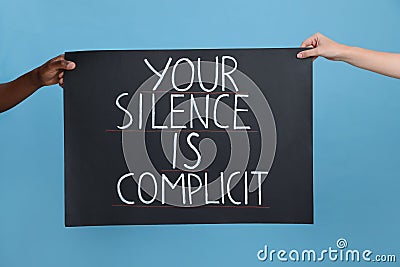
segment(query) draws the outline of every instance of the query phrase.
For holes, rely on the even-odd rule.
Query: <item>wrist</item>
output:
[[[337,59],[341,61],[347,62],[352,59],[351,58],[354,53],[354,51],[356,48],[354,47],[341,44],[340,43],[340,47],[338,51],[339,51]]]
[[[41,78],[39,68],[35,68],[37,69],[32,70],[29,74],[30,81],[32,85],[38,88],[45,86]]]

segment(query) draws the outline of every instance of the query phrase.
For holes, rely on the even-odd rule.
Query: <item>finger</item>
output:
[[[63,71],[59,73],[58,77],[59,79],[63,78],[64,74],[64,71]]]
[[[318,42],[318,39],[317,34],[315,34],[313,35],[305,40],[305,41],[302,42],[301,47],[316,47]]]
[[[71,70],[75,69],[76,65],[74,62],[70,61],[68,61],[66,70]]]
[[[67,62],[67,64],[65,69],[67,70],[71,70],[75,69],[76,65],[75,63],[71,61],[65,60],[64,54],[60,55],[60,56],[62,60]]]
[[[76,66],[76,64],[74,62],[63,59],[51,63],[51,68],[58,70],[71,70],[75,68]]]
[[[60,86],[63,86],[64,85],[64,81],[62,77],[59,81]]]
[[[67,61],[63,59],[58,59],[60,60],[55,61],[50,64],[50,68],[53,70],[62,70],[66,69],[67,65],[68,65],[68,61]]]
[[[59,55],[49,60],[49,62],[54,62],[62,60],[64,60],[64,55],[62,54],[60,55]]]
[[[302,58],[315,57],[315,59],[318,55],[319,57],[319,49],[317,48],[313,48],[315,49],[306,50],[302,51],[297,54],[297,58]]]

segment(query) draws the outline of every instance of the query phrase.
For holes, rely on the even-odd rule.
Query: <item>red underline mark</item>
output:
[[[224,205],[218,206],[213,206],[206,205],[202,206],[197,206],[193,208],[239,208],[258,209],[268,209],[271,207],[265,206],[222,206]],[[113,207],[122,207],[141,208],[190,208],[190,206],[181,207],[169,206],[141,206],[137,205],[119,204],[112,204]]]
[[[224,92],[220,91],[216,92],[193,92],[187,91],[183,92],[177,91],[142,91],[139,93],[167,93],[184,94],[239,94],[239,92],[234,92],[230,91]]]
[[[251,133],[260,132],[256,130],[201,130],[189,129],[171,130],[161,130],[163,129],[157,130],[125,130],[109,129],[104,130],[107,132],[212,132],[216,133],[221,132],[249,132]]]
[[[176,169],[164,169],[166,170],[161,170],[161,172],[203,172],[208,171],[208,169],[198,170],[182,170],[178,169],[180,170]]]

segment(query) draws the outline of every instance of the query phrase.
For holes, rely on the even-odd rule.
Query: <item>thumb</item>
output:
[[[66,59],[62,59],[54,62],[52,62],[52,68],[59,70],[70,70],[74,69],[76,65],[75,64],[74,62],[65,60]]]
[[[76,64],[74,62],[70,61],[68,61],[66,66],[66,70],[73,70],[76,66]]]
[[[318,49],[319,48],[312,48],[314,49],[306,50],[302,51],[297,54],[297,58],[304,58],[315,57],[319,56]]]

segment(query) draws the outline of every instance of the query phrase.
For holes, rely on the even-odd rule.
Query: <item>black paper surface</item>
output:
[[[312,63],[310,59],[298,60],[295,55],[302,49],[287,48],[280,49],[155,50],[151,51],[89,51],[65,53],[66,59],[76,62],[76,69],[65,73],[64,83],[65,193],[65,226],[144,224],[231,223],[313,223],[312,109]],[[203,187],[191,196],[194,203],[205,201],[204,174],[208,173],[209,182],[218,181],[220,172],[226,171],[229,164],[229,173],[224,174],[225,184],[232,172],[240,172],[229,182],[237,184],[230,191],[232,202],[226,193],[226,184],[221,186],[225,191],[223,204],[221,198],[214,200],[220,202],[201,205],[189,205],[189,188],[181,194],[179,187],[173,190],[177,196],[185,195],[186,204],[162,203],[162,192],[161,173],[165,174],[171,182],[176,182],[182,173],[188,187],[188,174],[198,174]],[[182,58],[190,60],[194,67],[194,82],[188,91],[171,90],[170,78],[162,81],[157,89],[153,90],[157,76],[145,63],[145,59],[161,74],[170,57],[171,61],[165,77],[170,76],[175,63]],[[225,74],[236,67],[232,58],[237,62],[237,70],[225,76],[225,85],[232,87],[223,89],[220,84],[211,92],[205,92],[198,84],[198,60],[216,63],[216,56],[220,64],[225,55]],[[190,115],[190,100],[192,96],[198,102],[199,112],[205,114],[205,104],[198,99],[207,96],[214,102],[223,94],[228,95],[220,99],[217,113],[220,125],[224,124],[230,128],[222,128],[215,125],[215,118],[210,118],[207,130],[198,119],[193,120],[193,125],[185,121]],[[155,125],[167,124],[167,129],[155,129],[152,125],[152,112],[148,118],[142,118],[142,129],[139,129],[139,87],[142,92],[142,110],[152,110],[151,94],[159,101],[156,105]],[[171,95],[175,95],[174,103],[182,105],[183,112],[174,113],[176,125],[182,120],[186,128],[170,128]],[[187,143],[187,136],[194,132],[199,136],[192,136],[192,145],[200,151],[203,145],[204,158],[199,167],[191,171],[182,164],[193,165],[197,158],[196,151]],[[233,108],[237,96],[238,108],[250,111],[237,111],[237,115],[249,129],[234,129],[233,112],[221,109],[223,105]],[[138,179],[148,166],[141,163],[144,158],[157,182],[145,175],[142,181],[143,188],[152,188],[148,193],[139,188],[142,198],[152,203],[143,203],[138,194]],[[182,60],[175,70],[175,74],[184,73],[183,83],[178,88],[187,87],[191,78],[187,60]],[[250,173],[255,170],[269,170],[260,188],[248,193],[251,182],[258,184],[258,177]],[[171,161],[173,155],[162,147],[174,147],[173,136],[178,133],[177,144],[183,153],[175,155],[178,167],[173,168]],[[121,181],[119,188],[124,199],[135,204],[126,204],[118,194],[118,183],[121,177],[130,173],[134,175]],[[248,140],[249,144],[231,141],[228,135],[239,135]],[[132,113],[132,125],[125,129],[117,128],[129,124],[129,115],[115,103]],[[195,191],[200,182],[191,176],[192,182],[190,190]],[[214,69],[205,68],[204,76],[215,77]],[[215,148],[216,152],[213,159],[206,164],[207,154],[211,155]],[[209,117],[213,116],[213,104],[209,104]],[[257,106],[260,112],[255,115],[252,111],[252,106]],[[135,145],[142,138],[145,149]],[[165,191],[167,203],[173,191]],[[219,65],[219,78],[219,83],[224,79]],[[205,88],[213,88],[213,83],[204,83]],[[219,188],[217,182],[212,185],[213,190]],[[244,171],[248,172],[247,183],[244,178]],[[268,138],[264,139],[261,133],[267,133]],[[234,90],[234,83],[239,86],[238,91]],[[259,158],[264,149],[265,158]],[[252,88],[252,81],[259,91]],[[132,107],[127,108],[132,99]]]

